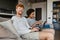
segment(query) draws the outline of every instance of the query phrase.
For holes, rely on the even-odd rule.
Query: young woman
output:
[[[26,13],[27,13],[27,19],[28,23],[31,27],[35,27],[38,26],[38,27],[42,25],[42,22],[40,21],[36,21],[35,18],[35,14],[34,9],[28,9]]]

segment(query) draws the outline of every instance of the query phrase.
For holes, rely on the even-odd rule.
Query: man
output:
[[[30,39],[28,38],[36,39],[41,40],[39,39],[46,40],[44,39],[50,40],[54,40],[53,38],[54,36],[50,33],[40,32],[39,33],[37,28],[29,29],[30,27],[28,24],[28,23],[25,17],[22,17],[23,12],[24,8],[25,7],[21,4],[17,4],[16,7],[16,15],[11,18],[13,19],[11,19],[13,22],[13,24],[16,29],[16,30],[20,36],[21,35],[23,38],[27,38]]]

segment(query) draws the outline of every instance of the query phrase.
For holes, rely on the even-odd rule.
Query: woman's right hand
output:
[[[32,32],[39,31],[39,29],[35,28],[31,29]]]

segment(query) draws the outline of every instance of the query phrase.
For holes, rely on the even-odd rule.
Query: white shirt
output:
[[[16,16],[13,16],[11,20],[13,20],[13,24],[17,31],[19,35],[25,34],[31,32],[30,28],[29,30],[30,27],[27,22],[26,18],[24,17],[21,18]]]
[[[35,19],[27,18],[28,23],[31,27],[36,21]]]

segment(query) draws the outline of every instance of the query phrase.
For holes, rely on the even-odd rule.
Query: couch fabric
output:
[[[1,21],[0,19],[0,40],[38,40],[36,39],[26,39],[20,38],[20,37],[15,30],[15,29],[12,24],[12,21],[9,19],[3,19],[5,18],[1,19],[0,17]],[[51,26],[52,29],[53,27],[53,25],[49,25]],[[43,31],[45,31],[44,29]],[[50,31],[50,30],[49,29],[49,31]]]
[[[0,40],[36,40],[34,39],[26,39],[20,38],[20,37],[15,29],[12,24],[12,22],[13,21],[10,20],[6,21],[0,22],[0,33],[1,37],[0,35]]]

